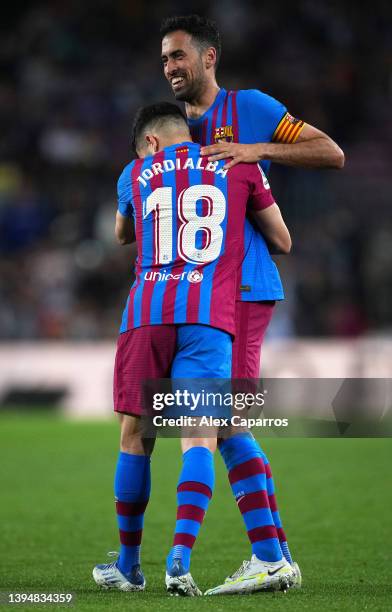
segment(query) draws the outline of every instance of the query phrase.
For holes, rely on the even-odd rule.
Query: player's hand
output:
[[[201,147],[201,155],[207,155],[209,161],[214,161],[231,158],[232,159],[225,164],[224,168],[228,169],[239,163],[252,163],[260,161],[260,152],[258,144],[243,144],[228,142],[221,140],[217,144]]]

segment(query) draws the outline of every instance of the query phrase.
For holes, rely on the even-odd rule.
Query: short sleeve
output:
[[[274,204],[275,200],[272,194],[269,183],[262,169],[259,164],[254,164],[252,167],[252,171],[249,175],[250,187],[250,196],[248,201],[248,205],[251,210],[262,210]]]
[[[272,97],[258,90],[246,90],[246,104],[255,140],[255,142],[271,142],[276,129],[282,119],[287,112],[287,108],[283,104]]]
[[[118,210],[123,216],[128,217],[132,217],[131,188],[131,175],[133,163],[127,165],[120,176],[118,180],[117,186],[118,206]]]

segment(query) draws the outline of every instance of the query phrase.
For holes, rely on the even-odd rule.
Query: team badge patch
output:
[[[215,127],[214,138],[215,143],[216,143],[220,140],[225,140],[228,142],[233,142],[234,138],[233,131],[233,126],[231,125],[227,125],[229,126],[224,126],[216,128]]]

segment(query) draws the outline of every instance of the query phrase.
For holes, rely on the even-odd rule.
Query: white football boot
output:
[[[294,583],[292,586],[292,588],[300,589],[302,586],[302,575],[299,566],[297,562],[293,562],[292,565],[295,575]]]
[[[251,560],[244,561],[239,569],[232,575],[227,578],[224,583],[206,591],[204,595],[248,594],[263,590],[274,591],[280,590],[285,591],[289,588],[294,585],[296,577],[294,568],[289,564],[285,558],[276,562],[266,562],[260,560],[253,554]]]
[[[171,574],[166,572],[165,582],[168,593],[172,596],[181,596],[188,597],[201,596],[202,593],[196,584],[190,573],[185,573],[181,563],[179,560],[175,560],[170,568]]]
[[[142,591],[145,589],[146,583],[144,576],[138,564],[133,566],[131,573],[130,579],[123,575],[117,565],[117,561],[107,564],[101,564],[94,567],[92,574],[93,578],[98,586],[105,590],[116,589],[123,591]],[[118,555],[118,553],[112,552],[107,555],[113,557]]]

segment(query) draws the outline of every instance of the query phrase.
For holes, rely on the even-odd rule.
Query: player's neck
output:
[[[186,103],[185,106],[187,117],[191,119],[197,119],[203,115],[213,104],[220,90],[220,89],[215,80],[203,91],[199,98]]]
[[[177,145],[181,143],[188,142],[192,142],[191,136],[188,132],[178,133],[178,131],[175,135],[169,136],[165,138],[161,138],[159,145],[159,151],[161,151],[165,148],[171,146]]]

